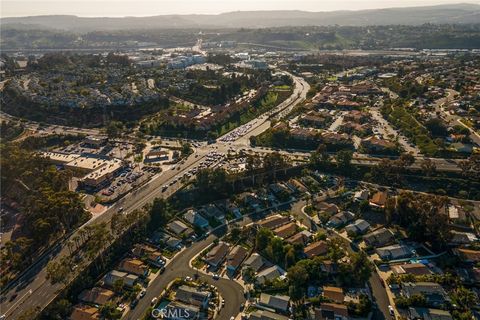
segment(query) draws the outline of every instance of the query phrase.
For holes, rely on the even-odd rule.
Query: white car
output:
[[[388,309],[391,316],[394,316],[395,315],[394,308],[390,305],[388,305]]]

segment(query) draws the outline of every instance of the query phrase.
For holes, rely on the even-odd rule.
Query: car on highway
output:
[[[392,316],[395,316],[395,313],[393,307],[390,305],[388,305],[389,314]]]

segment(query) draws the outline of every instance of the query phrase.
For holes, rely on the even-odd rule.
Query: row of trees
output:
[[[428,194],[414,194],[403,190],[396,198],[392,198],[387,202],[385,210],[388,221],[396,223],[406,229],[409,238],[419,242],[426,242],[431,244],[434,248],[441,249],[445,248],[451,238],[450,229],[448,225],[448,215],[443,211],[448,203],[448,197],[436,196]]]
[[[37,250],[48,246],[63,235],[70,232],[89,219],[90,215],[85,209],[79,195],[68,190],[68,182],[72,174],[67,170],[59,171],[45,159],[16,145],[10,144],[1,146],[1,190],[2,196],[18,203],[22,219],[16,219],[22,222],[18,231],[23,236],[15,238],[6,243],[2,251],[2,257],[4,261],[9,261],[12,269],[18,271],[27,266],[29,261],[34,257]]]

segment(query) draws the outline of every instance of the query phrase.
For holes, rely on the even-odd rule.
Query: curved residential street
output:
[[[133,320],[142,319],[146,311],[150,306],[151,301],[154,297],[158,297],[167,286],[171,282],[176,278],[180,277],[191,276],[197,273],[200,279],[205,281],[210,284],[216,286],[223,299],[225,299],[225,304],[218,314],[217,319],[224,320],[228,320],[233,316],[237,316],[240,311],[240,305],[245,302],[243,287],[235,281],[223,278],[215,281],[212,277],[197,271],[189,265],[190,261],[199,253],[209,246],[218,237],[211,235],[205,239],[195,243],[185,249],[176,255],[169,263],[166,267],[165,272],[154,279],[147,289],[146,295],[141,299],[136,307],[128,312],[124,318],[125,319]]]

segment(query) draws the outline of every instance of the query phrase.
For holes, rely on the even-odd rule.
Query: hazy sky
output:
[[[33,0],[0,0],[0,17],[59,14],[69,14],[81,16],[147,16],[165,14],[182,14],[197,13],[201,14],[251,10],[293,10],[291,9],[310,11],[355,10],[376,8],[418,6],[464,2],[480,4],[480,0],[457,1],[453,0],[195,0],[139,0],[135,1],[103,0],[59,0],[55,1]]]

